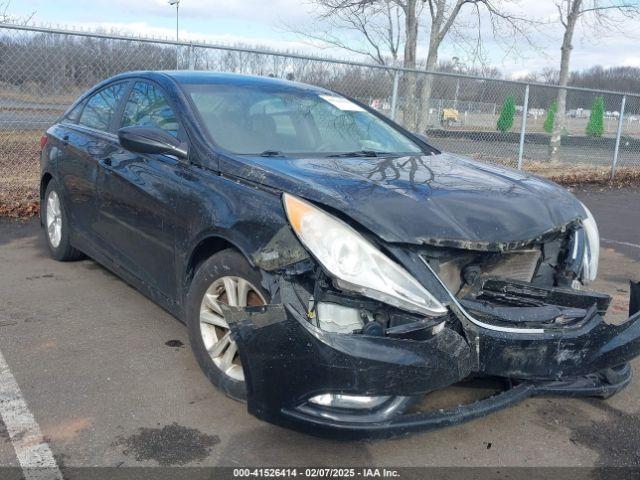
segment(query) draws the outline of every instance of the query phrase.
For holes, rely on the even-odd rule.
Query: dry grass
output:
[[[19,217],[36,215],[38,211],[39,146],[40,131],[22,131],[20,132],[0,132],[0,216]]]
[[[81,87],[74,87],[66,89],[60,93],[53,93],[49,90],[43,89],[38,83],[26,82],[18,86],[10,84],[4,82],[0,82],[0,98],[32,103],[42,103],[44,98],[45,103],[69,105],[79,97],[87,88]]]
[[[614,188],[635,187],[640,186],[640,167],[620,167],[616,170],[616,174],[613,181],[610,180],[611,170],[610,166],[596,166],[585,164],[573,164],[546,162],[527,162],[525,165],[525,170],[530,172],[547,178],[561,185],[569,187],[576,187],[588,185],[595,186],[600,186],[604,188]]]

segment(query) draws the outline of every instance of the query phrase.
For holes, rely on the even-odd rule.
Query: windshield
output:
[[[410,139],[380,119],[349,100],[336,94],[327,94],[279,85],[189,85],[185,87],[213,140],[224,149],[239,154],[301,155],[306,154],[348,154],[352,152],[363,154],[419,154],[423,150]]]

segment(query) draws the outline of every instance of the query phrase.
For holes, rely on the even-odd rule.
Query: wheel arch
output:
[[[53,178],[53,175],[49,172],[48,171],[43,173],[41,177],[40,184],[40,197],[41,201],[44,197],[44,194],[48,185]]]
[[[212,234],[207,235],[200,239],[190,251],[184,269],[183,282],[185,293],[187,292],[198,266],[215,254],[227,249],[232,249],[240,253],[253,267],[253,263],[248,255],[233,241],[219,234]]]
[[[53,179],[53,175],[47,171],[42,174],[40,181],[39,200],[40,198],[40,219],[41,225],[43,222],[42,214],[43,208],[42,210],[42,205],[44,201],[44,195],[49,184]]]

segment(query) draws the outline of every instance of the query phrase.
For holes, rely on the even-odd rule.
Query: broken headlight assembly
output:
[[[442,315],[447,312],[446,308],[412,276],[400,266],[384,254],[362,235],[350,226],[319,208],[290,194],[285,193],[282,198],[290,225],[302,243],[321,265],[332,279],[336,287],[346,291],[358,293],[366,297],[380,301],[403,310],[432,317]]]
[[[599,234],[596,222],[589,209],[583,204],[582,205],[587,216],[582,222],[582,224],[586,238],[586,243],[583,257],[582,268],[582,277],[583,281],[593,281],[596,279],[598,268],[600,243]]]

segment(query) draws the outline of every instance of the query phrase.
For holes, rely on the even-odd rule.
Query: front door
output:
[[[177,295],[177,280],[174,242],[177,218],[176,203],[175,199],[181,183],[180,173],[186,166],[184,162],[170,156],[141,154],[119,148],[103,165],[99,181],[99,221],[100,235],[109,247],[110,255],[116,263],[127,270],[144,284],[151,287],[170,299],[175,299]],[[175,135],[179,136],[179,126],[177,118],[159,86],[147,81],[135,81],[123,108],[120,126],[144,125],[162,128]]]

